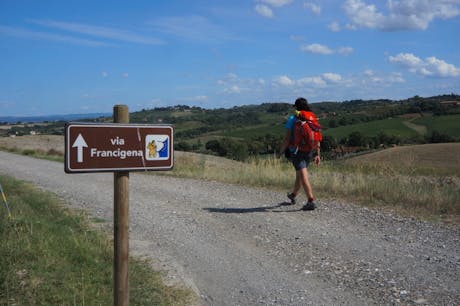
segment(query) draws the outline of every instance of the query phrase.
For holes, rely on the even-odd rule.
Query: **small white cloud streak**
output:
[[[341,28],[338,22],[333,22],[328,25],[329,30],[333,32],[340,32],[341,30]]]
[[[318,54],[327,55],[333,54],[333,51],[328,47],[327,46],[315,43],[315,44],[306,45],[302,45],[301,48],[302,51],[307,52]]]
[[[304,8],[305,8],[309,10],[316,15],[320,15],[321,13],[321,7],[319,5],[312,3],[307,2],[305,3],[304,4]]]
[[[354,49],[350,47],[341,47],[337,50],[337,54],[338,53],[342,55],[346,55],[345,56],[352,54],[354,51]]]
[[[271,8],[265,5],[261,4],[257,4],[254,8],[257,13],[262,16],[268,18],[273,18],[274,16],[274,14]]]
[[[273,7],[281,7],[292,3],[293,0],[258,0],[262,3],[268,4],[269,5]]]
[[[97,37],[102,38],[115,40],[125,42],[140,44],[155,45],[160,45],[165,43],[158,39],[137,34],[129,31],[105,27],[76,23],[58,21],[50,20],[29,20],[29,22],[46,27],[57,29],[65,31]]]
[[[67,43],[75,45],[93,47],[103,47],[112,46],[112,44],[107,43],[93,40],[77,38],[69,36],[57,34],[42,32],[38,31],[34,31],[18,28],[4,26],[0,26],[0,34],[21,38],[39,40],[53,41],[58,42]]]
[[[331,49],[327,46],[315,43],[313,44],[307,45],[303,45],[300,47],[301,51],[306,52],[317,54],[326,55],[331,55],[336,53],[342,55],[347,56],[353,53],[354,49],[351,47],[340,47],[336,50]]]

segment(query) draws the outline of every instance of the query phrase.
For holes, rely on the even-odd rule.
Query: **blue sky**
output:
[[[455,93],[460,95],[460,0],[310,0],[158,1],[148,0],[116,1],[0,0],[0,115],[40,115],[103,112],[111,112],[114,104],[127,104],[130,111],[182,104],[214,108],[269,102],[291,102],[300,95],[312,102],[378,98],[403,99],[416,95],[425,96]]]

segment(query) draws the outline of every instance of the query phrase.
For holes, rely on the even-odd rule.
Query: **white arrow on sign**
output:
[[[80,133],[72,146],[73,147],[77,147],[77,161],[78,163],[82,163],[83,161],[83,147],[88,147],[88,146],[83,137]]]

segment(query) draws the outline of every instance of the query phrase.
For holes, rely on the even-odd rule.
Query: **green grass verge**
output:
[[[0,251],[0,305],[113,305],[113,246],[108,237],[91,228],[88,217],[82,213],[77,214],[65,208],[62,202],[52,194],[41,191],[28,184],[0,175],[0,181],[6,194],[13,217],[8,218],[4,204],[0,208],[0,240],[2,244]],[[191,297],[190,292],[184,289],[166,286],[162,282],[160,273],[153,271],[148,263],[130,258],[130,304],[135,305],[187,305],[187,300]]]

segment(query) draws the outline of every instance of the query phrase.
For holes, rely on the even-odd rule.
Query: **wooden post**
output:
[[[129,225],[128,221],[129,217],[129,171],[118,171],[114,173],[114,306],[129,306],[129,265]],[[115,105],[113,111],[114,123],[129,123],[129,114],[127,105]]]

